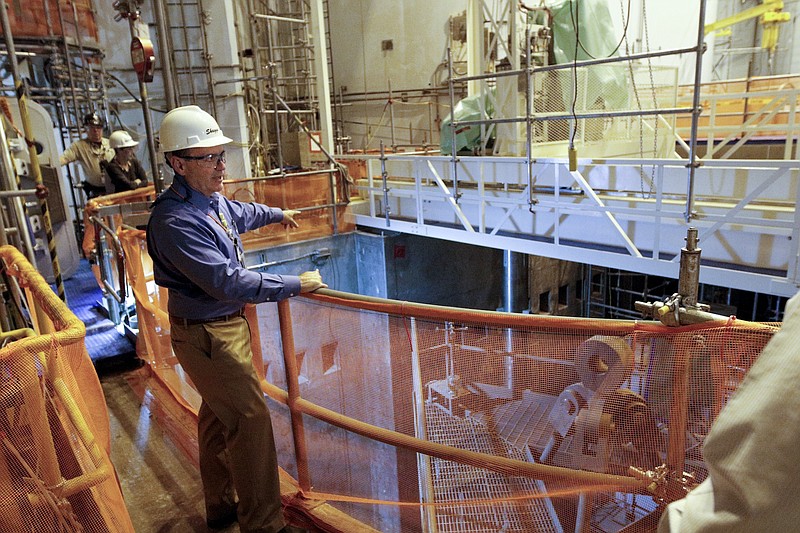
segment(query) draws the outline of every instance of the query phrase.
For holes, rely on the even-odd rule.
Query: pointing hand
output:
[[[283,210],[283,218],[281,222],[284,226],[288,226],[294,228],[299,227],[299,224],[295,221],[294,217],[300,214],[300,211],[296,210]]]

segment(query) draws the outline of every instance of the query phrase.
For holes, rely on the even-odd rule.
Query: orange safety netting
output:
[[[316,502],[305,513],[325,530],[434,531],[615,531],[634,522],[655,523],[664,505],[707,476],[702,443],[713,421],[778,327],[732,320],[675,328],[647,322],[595,320],[484,312],[381,300],[324,290],[318,294],[248,307],[256,366],[269,397],[281,465],[300,485],[293,503]],[[143,243],[144,231],[120,230],[140,328],[139,355],[148,362],[152,381],[187,410],[196,412],[200,399],[171,353],[165,291],[153,283],[152,266]],[[196,452],[195,427],[165,410],[165,418],[175,431],[185,431],[185,449]],[[341,514],[315,515],[311,509],[322,501]]]
[[[85,347],[85,326],[54,293],[34,267],[12,246],[2,246],[0,250],[4,275],[25,290],[25,298],[19,301],[35,328],[2,333],[3,346],[0,350],[0,521],[2,531],[89,531],[134,532],[110,458],[110,432],[105,399],[93,366]]]

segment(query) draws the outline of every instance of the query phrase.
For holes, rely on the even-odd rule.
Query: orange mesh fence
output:
[[[279,224],[272,224],[241,235],[245,250],[262,249],[268,244],[296,242],[354,230],[354,225],[346,207],[346,203],[338,200],[334,204],[332,187],[336,188],[336,198],[347,198],[343,181],[338,173],[332,174],[322,172],[271,178],[255,182],[234,180],[225,183],[224,194],[232,199],[248,202],[253,201],[285,209],[303,209],[300,228],[289,229]]]
[[[134,190],[111,194],[88,200],[83,213],[83,217],[84,233],[82,243],[82,252],[85,257],[89,257],[96,248],[97,231],[94,225],[89,218],[96,215],[99,209],[106,206],[117,205],[141,201],[153,200],[156,192],[153,185]],[[113,227],[119,226],[122,222],[122,214],[113,216],[109,221]]]
[[[374,299],[325,290],[310,296],[248,308],[257,370],[264,376],[262,387],[269,397],[281,467],[298,481],[298,500],[322,501],[354,520],[351,531],[375,529],[386,532],[440,531],[615,531],[638,520],[656,520],[664,505],[707,477],[702,445],[709,428],[778,326],[731,320],[677,328],[647,322],[594,320],[474,311]],[[141,233],[120,231],[131,273],[137,260],[143,271],[131,278],[140,316],[140,352],[159,381],[183,405],[196,409],[200,400],[171,353],[164,292],[154,285]],[[331,531],[342,530],[316,518],[317,524]]]
[[[360,498],[435,504],[409,516],[395,509],[377,510],[372,504],[343,502],[340,508],[383,531],[425,530],[420,521],[435,525],[436,531],[573,531],[590,526],[595,531],[611,531],[656,511],[663,493],[646,491],[650,478],[637,478],[629,467],[649,471],[664,463],[701,481],[706,475],[701,445],[711,423],[775,329],[765,326],[727,322],[679,329],[633,322],[613,322],[471,312],[394,303],[353,302],[343,295],[292,300],[291,317],[302,412],[315,414],[323,423],[304,417],[310,496],[323,492],[331,502],[337,493]],[[367,433],[355,423],[349,433],[332,427],[348,427],[341,419],[318,412],[305,401],[384,430]],[[280,385],[284,369],[281,357],[264,350],[272,371],[267,380]],[[424,452],[424,456],[386,447],[375,440]],[[276,327],[260,320],[262,338]],[[279,354],[277,340],[270,349]]]
[[[54,293],[34,267],[12,246],[2,246],[0,250],[5,274],[14,278],[26,292],[27,310],[35,329],[3,333],[3,347],[0,351],[0,485],[0,528],[4,531],[77,531],[134,532],[110,459],[110,434],[107,409],[100,384],[85,347],[85,326]]]

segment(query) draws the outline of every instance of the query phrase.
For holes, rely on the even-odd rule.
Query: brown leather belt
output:
[[[184,327],[196,325],[227,321],[236,318],[244,316],[244,310],[241,309],[233,313],[227,315],[216,317],[201,319],[181,318],[170,315],[170,322]]]

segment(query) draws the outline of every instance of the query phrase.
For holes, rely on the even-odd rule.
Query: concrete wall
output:
[[[248,251],[246,261],[249,266],[270,262],[264,271],[277,274],[298,274],[304,271],[318,269],[330,289],[370,296],[423,303],[476,309],[495,310],[501,306],[503,270],[502,252],[465,244],[438,240],[412,235],[385,235],[357,232],[268,248],[261,251]]]
[[[247,251],[246,262],[248,266],[269,263],[271,264],[261,270],[275,274],[288,275],[297,275],[303,272],[318,269],[325,283],[332,289],[346,292],[359,293],[357,265],[354,259],[356,252],[357,234],[350,233],[284,245],[271,247],[261,251]]]
[[[502,295],[503,261],[501,251],[460,243],[444,241],[406,234],[385,236],[368,234],[358,234],[359,287],[360,293],[374,296],[383,296],[398,300],[475,309],[496,310],[501,306]]]

